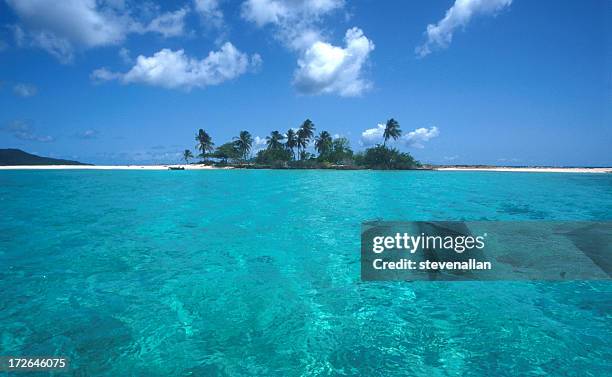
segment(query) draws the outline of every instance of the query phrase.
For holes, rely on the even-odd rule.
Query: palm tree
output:
[[[305,150],[314,134],[315,126],[313,122],[309,119],[306,119],[300,128],[297,133],[297,140],[298,154],[300,154],[300,160],[304,155],[299,153],[301,149]]]
[[[401,131],[399,123],[394,119],[392,118],[386,122],[385,129],[383,135],[384,139],[383,146],[386,146],[386,142],[391,138],[394,140],[398,139],[401,135]]]
[[[281,133],[277,131],[273,131],[270,136],[266,137],[267,142],[266,140],[267,148],[269,150],[276,150],[281,149],[283,145],[281,141],[285,138],[284,137]]]
[[[213,144],[212,139],[203,129],[199,129],[198,134],[196,134],[195,139],[198,143],[196,146],[197,149],[201,151],[201,157],[205,157],[206,153],[208,152],[212,152],[214,149],[214,142]]]
[[[236,147],[242,156],[243,160],[246,160],[249,153],[250,153],[253,141],[251,134],[247,131],[241,131],[238,137],[234,137],[234,143]]]
[[[183,158],[187,164],[189,163],[189,159],[194,157],[192,153],[189,149],[185,149],[183,153]]]
[[[289,129],[286,134],[286,140],[285,144],[286,148],[290,151],[294,159],[295,159],[295,157],[294,148],[298,145],[297,141],[298,142],[296,133],[293,129]]]
[[[330,134],[326,131],[322,131],[319,135],[315,140],[315,147],[320,157],[328,155],[332,148],[332,138]]]

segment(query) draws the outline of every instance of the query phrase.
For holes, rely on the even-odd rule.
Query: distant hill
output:
[[[28,153],[18,149],[0,149],[0,166],[17,165],[90,165],[75,161],[43,157]]]

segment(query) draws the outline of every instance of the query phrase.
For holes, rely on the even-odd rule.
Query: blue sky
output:
[[[205,128],[218,146],[245,129],[262,138],[274,130],[286,131],[310,117],[318,130],[348,137],[356,151],[379,141],[378,125],[392,116],[400,122],[404,135],[395,145],[425,162],[454,164],[471,163],[510,165],[612,165],[611,62],[611,1],[448,0],[420,2],[393,1],[293,0],[193,0],[158,2],[71,0],[0,0],[0,148],[15,147],[39,154],[96,163],[140,163],[175,162],[182,149],[193,148],[196,129]]]

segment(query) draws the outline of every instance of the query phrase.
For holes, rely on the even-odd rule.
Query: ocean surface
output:
[[[277,171],[94,171],[63,170],[57,171],[0,171],[0,355],[63,355],[71,359],[71,376],[157,376],[180,375],[207,376],[597,376],[612,375],[612,282],[461,282],[367,283],[359,281],[360,224],[367,220],[612,220],[612,174],[579,174],[472,172]]]

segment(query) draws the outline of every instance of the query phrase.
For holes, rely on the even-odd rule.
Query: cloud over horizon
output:
[[[424,143],[440,135],[439,129],[435,126],[428,128],[418,128],[404,134],[397,140],[389,140],[388,143],[398,143],[407,147],[417,148],[420,149],[424,148]],[[385,124],[379,123],[376,127],[364,130],[361,135],[360,144],[367,147],[383,143],[384,139],[383,137],[385,128]]]
[[[495,15],[505,8],[511,5],[512,0],[456,0],[452,7],[448,9],[443,19],[436,24],[429,24],[425,32],[426,40],[422,45],[416,47],[415,52],[421,58],[427,56],[435,50],[440,50],[448,47],[452,41],[453,34],[457,28],[464,28],[468,25],[472,18],[476,16]]]
[[[163,49],[148,57],[139,55],[134,66],[126,73],[112,72],[105,68],[96,69],[91,75],[92,80],[98,82],[102,81],[117,80],[124,84],[139,83],[171,89],[181,89],[189,91],[193,88],[201,88],[222,83],[236,78],[251,70],[257,69],[262,63],[261,57],[257,54],[249,55],[240,51],[229,42],[225,42],[218,51],[211,51],[204,59],[198,59],[187,56],[182,49],[175,51],[168,49]]]
[[[426,128],[418,128],[404,135],[400,138],[401,142],[410,147],[418,148],[420,149],[424,148],[424,143],[438,136],[439,136],[439,129],[435,126],[428,129]]]
[[[49,135],[41,135],[37,133],[29,123],[30,122],[19,120],[15,120],[10,122],[4,127],[0,130],[7,132],[16,138],[20,140],[47,143],[55,141],[55,138]]]

